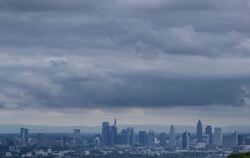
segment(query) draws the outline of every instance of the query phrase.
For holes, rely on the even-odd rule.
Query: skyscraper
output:
[[[166,146],[167,136],[167,134],[163,132],[162,133],[161,132],[159,136],[160,146],[164,146],[162,147]]]
[[[197,142],[200,143],[202,142],[202,132],[203,134],[202,129],[202,123],[199,119],[198,121],[197,126]]]
[[[182,149],[189,150],[190,148],[190,134],[186,131],[185,131],[182,136]]]
[[[224,148],[227,149],[231,149],[237,146],[238,145],[238,141],[237,137],[238,139],[237,133],[235,130],[233,133],[229,134],[224,134],[223,137],[223,143],[222,143]]]
[[[250,136],[248,136],[244,138],[244,145],[250,145]]]
[[[28,145],[29,133],[28,129],[26,128],[21,128],[20,131],[20,136],[21,146],[25,146]]]
[[[232,135],[230,134],[224,134],[222,140],[222,145],[224,149],[231,149],[232,147]]]
[[[74,129],[73,142],[74,145],[76,146],[80,144],[80,129]]]
[[[110,146],[110,140],[109,142],[110,138],[110,131],[109,133],[110,129],[109,122],[103,122],[102,125],[102,142],[104,146]]]
[[[223,145],[222,144],[222,128],[217,127],[215,128],[214,129],[214,137],[213,144],[219,146]]]
[[[126,131],[126,144],[130,145],[134,145],[134,138],[135,140],[134,135],[134,129],[130,127],[131,128],[127,128]]]
[[[148,145],[153,146],[155,145],[155,135],[153,130],[149,130],[148,133]]]
[[[240,134],[238,136],[238,145],[244,145],[245,144],[244,135]]]
[[[66,143],[66,142],[65,138],[66,140],[65,136],[62,136],[61,139],[61,147],[65,147]]]
[[[147,145],[148,141],[148,136],[146,131],[139,131],[139,144],[142,145]]]
[[[110,128],[110,145],[113,146],[117,143],[117,127],[116,123],[117,123],[115,118],[114,123]]]
[[[127,129],[122,129],[121,132],[121,137],[120,144],[128,144],[127,137]]]
[[[207,144],[212,145],[213,143],[213,138],[212,127],[210,126],[206,126],[205,130],[205,134],[207,134],[209,138],[209,143]]]
[[[169,144],[171,147],[175,146],[175,129],[173,125],[170,126],[169,137]]]
[[[234,131],[231,135],[231,139],[232,147],[236,147],[238,144],[238,136],[236,130],[234,130]]]

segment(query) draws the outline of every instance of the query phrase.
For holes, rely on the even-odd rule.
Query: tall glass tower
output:
[[[210,126],[206,126],[205,131],[205,132],[209,137],[209,145],[212,145],[213,143],[213,138],[212,127]]]
[[[203,134],[202,129],[202,124],[201,120],[198,120],[197,127],[197,142],[199,143],[203,142],[202,139],[202,132]]]
[[[175,146],[175,129],[173,125],[170,126],[169,137],[169,144],[171,147]]]
[[[104,146],[110,146],[110,141],[109,143],[110,138],[109,140],[110,136],[110,131],[109,133],[110,129],[109,122],[103,122],[102,125],[102,142]]]
[[[28,145],[29,134],[29,130],[26,128],[21,128],[20,130],[20,134],[21,146],[25,146]]]

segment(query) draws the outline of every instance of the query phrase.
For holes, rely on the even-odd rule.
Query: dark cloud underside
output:
[[[250,26],[248,1],[220,0],[189,0],[185,1],[179,0],[158,0],[154,1],[142,0],[71,0],[0,0],[0,107],[24,107],[28,106],[49,107],[150,107],[186,106],[227,105],[241,106],[248,103],[249,98],[250,34],[249,26]]]

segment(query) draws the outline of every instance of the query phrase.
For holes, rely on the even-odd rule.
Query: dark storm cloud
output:
[[[119,107],[140,106],[144,107],[157,106],[191,106],[216,104],[242,106],[242,104],[248,104],[249,90],[250,42],[249,25],[250,27],[248,1],[218,0],[206,1],[192,0],[185,1],[179,0],[158,0],[154,1],[140,0],[107,0],[103,1],[93,0],[59,0],[0,0],[0,103],[1,107],[16,107],[33,106],[56,107],[106,107],[115,106]]]
[[[0,3],[0,7],[2,10],[18,12],[36,12],[59,11],[83,11],[81,12],[88,11],[97,11],[93,9],[95,9],[97,5],[95,4],[99,2],[95,0],[89,1],[91,0],[84,1],[78,0],[74,0],[70,1],[64,0],[59,1],[57,0],[40,0],[36,1],[30,0],[19,0],[21,1],[13,0],[2,0]]]

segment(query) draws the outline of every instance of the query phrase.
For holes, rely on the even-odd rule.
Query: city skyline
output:
[[[250,152],[250,8],[250,0],[0,0],[0,157],[7,158],[111,158],[227,158],[236,153]]]
[[[115,119],[111,122],[103,121],[100,125],[100,131],[97,133],[86,133],[78,128],[71,129],[71,133],[42,133],[44,132],[34,133],[30,132],[29,128],[25,128],[21,127],[19,134],[16,133],[0,134],[0,142],[2,146],[0,156],[13,157],[68,157],[72,158],[82,156],[82,157],[86,156],[101,157],[105,156],[110,157],[114,154],[116,157],[125,156],[135,156],[146,157],[150,155],[150,158],[162,156],[171,158],[176,157],[181,157],[185,158],[187,156],[203,158],[213,157],[220,158],[226,158],[229,154],[250,151],[250,133],[242,133],[235,129],[229,133],[225,132],[222,128],[211,125],[202,126],[206,124],[201,119],[197,120],[196,128],[196,132],[191,132],[185,129],[180,133],[176,132],[176,126],[170,125],[169,131],[162,131],[159,133],[155,132],[156,129],[144,129],[136,131],[133,126],[129,126],[119,129],[119,120]]]

